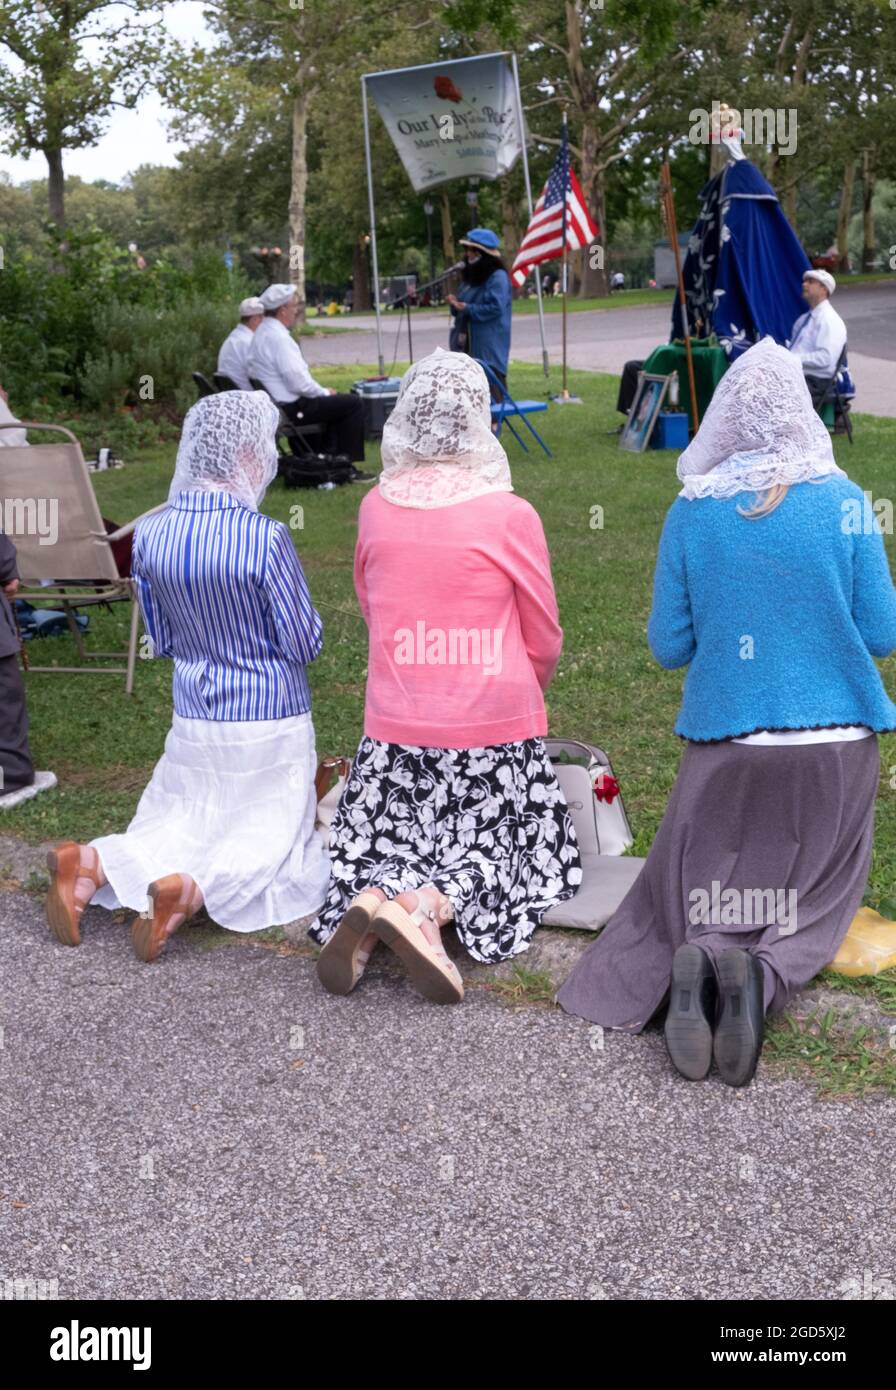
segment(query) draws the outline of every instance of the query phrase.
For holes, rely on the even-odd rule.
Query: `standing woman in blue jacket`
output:
[[[485,228],[474,228],[459,242],[465,249],[463,255],[465,269],[457,293],[447,295],[453,320],[450,342],[451,350],[464,352],[487,365],[506,388],[511,335],[511,316],[512,296],[509,276],[501,258],[499,240],[495,233]],[[491,382],[492,397],[499,398],[500,394]]]
[[[767,337],[740,358],[721,381],[697,436],[678,461],[683,490],[668,512],[660,543],[648,637],[655,658],[666,669],[688,667],[676,731],[687,743],[674,789],[642,874],[598,939],[587,951],[557,997],[565,1009],[608,1027],[640,1031],[669,994],[664,1034],[672,1063],[688,1079],[704,1078],[714,1061],[724,1082],[747,1085],[759,1060],[765,1011],[782,1009],[835,955],[863,896],[870,867],[879,759],[876,733],[896,729],[896,712],[874,661],[896,651],[896,599],[879,527],[864,495],[835,464],[829,436],[815,412],[797,359]]]
[[[316,756],[306,667],[320,652],[322,628],[287,526],[257,512],[261,499],[276,473],[278,410],[266,393],[231,391],[201,399],[186,416],[167,508],[144,519],[136,529],[132,567],[152,655],[174,658],[173,720],[162,755],[126,833],[104,836],[85,846],[69,842],[51,851],[47,915],[52,932],[64,945],[80,944],[80,918],[88,900],[107,908],[128,907],[140,914],[132,924],[132,943],[140,960],[155,961],[172,932],[203,905],[219,925],[243,933],[315,915],[324,901],[330,861],[314,829]]]

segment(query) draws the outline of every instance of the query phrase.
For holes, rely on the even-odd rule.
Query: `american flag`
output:
[[[557,258],[563,251],[564,231],[567,250],[581,249],[600,234],[588,211],[583,191],[570,164],[567,130],[564,122],[561,144],[553,168],[535,208],[532,218],[512,267],[512,277],[515,284],[522,285],[531,269],[537,264]]]

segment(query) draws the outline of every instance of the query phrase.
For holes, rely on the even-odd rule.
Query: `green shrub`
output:
[[[64,242],[55,228],[47,228],[44,252],[13,244],[4,247],[4,267],[0,275],[0,380],[9,392],[13,406],[21,416],[48,415],[85,406],[89,410],[114,412],[129,404],[142,414],[181,414],[196,398],[190,374],[194,369],[213,372],[219,345],[236,321],[238,301],[253,288],[239,275],[230,275],[219,256],[209,252],[198,253],[189,268],[159,260],[141,270],[132,256],[93,226],[70,229]]]

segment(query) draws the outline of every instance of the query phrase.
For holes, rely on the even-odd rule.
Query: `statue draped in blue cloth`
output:
[[[462,351],[487,364],[505,387],[510,347],[512,294],[509,276],[501,258],[499,240],[494,232],[486,228],[474,228],[459,242],[464,249],[465,269],[457,293],[447,295],[453,320],[449,344],[452,351]],[[497,398],[500,394],[492,383],[492,394]]]

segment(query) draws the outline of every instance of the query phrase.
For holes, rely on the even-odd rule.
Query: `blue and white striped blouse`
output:
[[[185,718],[221,721],[257,721],[285,718],[310,711],[311,699],[304,666],[317,657],[322,645],[322,621],[312,603],[305,577],[286,526],[247,508],[226,492],[184,491],[163,511],[143,520],[136,529],[132,565],[142,615],[156,656],[174,658],[173,698],[175,713]]]

